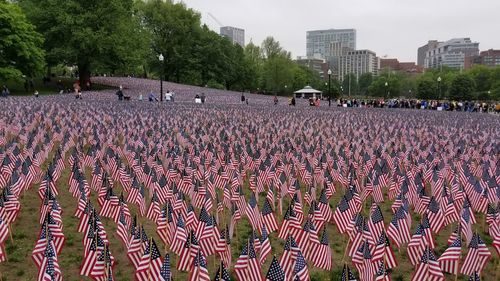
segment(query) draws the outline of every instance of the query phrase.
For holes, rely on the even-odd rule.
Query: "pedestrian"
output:
[[[274,97],[274,105],[277,105],[278,103],[278,99],[276,94]]]
[[[201,101],[203,105],[205,103],[205,99],[206,99],[205,95],[202,91],[201,97]]]
[[[34,93],[35,98],[38,98],[39,97],[39,93],[36,89]]]
[[[154,91],[151,91],[148,97],[148,99],[150,102],[157,101],[158,101],[158,100],[153,92]]]
[[[6,97],[10,94],[9,90],[6,85],[3,85],[2,92],[2,97]]]
[[[241,99],[241,103],[245,103],[245,97],[243,93],[242,92]]]
[[[121,100],[119,101],[123,100],[124,95],[123,92],[123,87],[120,85],[119,89],[116,93],[117,97],[118,95],[118,100]]]

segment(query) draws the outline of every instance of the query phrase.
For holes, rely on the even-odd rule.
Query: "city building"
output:
[[[322,79],[323,79],[327,78],[326,73],[324,70],[326,68],[325,65],[326,64],[325,60],[321,58],[318,56],[315,57],[299,56],[296,61],[297,64],[305,66],[309,68],[310,69],[317,71]]]
[[[427,44],[423,46],[418,48],[417,61],[417,65],[421,67],[425,67],[425,60],[427,52],[429,49],[433,49],[436,48],[439,43],[441,43],[436,40],[429,40]]]
[[[341,82],[349,74],[354,74],[359,79],[360,76],[365,73],[371,73],[376,77],[380,68],[380,59],[377,57],[375,52],[368,50],[356,50],[354,51],[349,51],[346,55],[342,55],[339,59],[338,72],[338,78]]]
[[[423,73],[423,67],[419,66],[413,62],[401,62],[400,63],[398,59],[380,59],[380,71],[384,71],[399,72],[409,74],[416,74]]]
[[[496,50],[490,49],[489,50],[480,52],[479,57],[479,63],[483,65],[495,67],[493,66],[500,66],[500,50]]]
[[[237,44],[244,48],[245,44],[245,33],[244,29],[228,26],[224,26],[220,28],[220,35],[228,38],[234,43],[232,44]]]
[[[306,53],[307,57],[313,57],[318,55],[327,60],[332,56],[335,56],[334,52],[342,49],[343,48],[349,48],[351,51],[356,49],[356,29],[327,29],[329,30],[324,30],[306,31]],[[332,47],[331,43],[336,43]]]
[[[440,68],[444,66],[459,69],[467,69],[471,67],[474,57],[479,55],[479,42],[472,42],[470,38],[456,38],[444,42],[440,42],[434,47],[428,49],[424,62],[425,68]]]
[[[308,31],[306,34],[306,55],[310,58],[320,58],[325,59],[327,66],[332,72],[332,76],[335,80],[339,78],[339,61],[340,57],[345,55],[350,51],[354,51],[356,48],[356,29],[329,29],[327,30],[322,30]]]

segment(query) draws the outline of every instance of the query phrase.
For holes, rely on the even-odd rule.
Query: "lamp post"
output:
[[[285,90],[285,96],[287,93],[287,85],[284,86]]]
[[[438,89],[439,93],[438,98],[440,101],[441,97],[441,84],[442,78],[439,76],[437,79],[438,85]]]
[[[388,99],[389,97],[388,84],[389,86],[388,82],[385,82],[385,85],[387,96]]]
[[[160,101],[163,102],[163,79],[164,61],[164,57],[161,53],[158,58],[161,64],[160,82]]]
[[[332,72],[330,68],[327,73],[328,73],[328,80],[329,78],[328,85],[328,98],[331,99],[331,78]]]
[[[349,85],[348,90],[348,95],[350,99],[351,93],[351,74],[350,72],[348,77],[349,81],[348,87]]]

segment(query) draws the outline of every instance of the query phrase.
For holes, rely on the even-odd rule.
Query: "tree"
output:
[[[79,79],[83,83],[89,80],[92,71],[97,68],[108,70],[112,72],[129,65],[138,63],[142,58],[138,58],[133,54],[141,54],[137,51],[143,49],[142,45],[145,39],[140,37],[141,33],[138,19],[133,14],[134,0],[48,0],[44,1],[34,0],[20,0],[21,4],[30,19],[44,36],[45,42],[44,48],[47,53],[49,66],[53,66],[59,63],[78,66]]]
[[[263,77],[264,87],[267,91],[277,93],[284,91],[284,86],[289,84],[293,79],[293,71],[292,73],[293,66],[293,62],[286,57],[281,55],[277,55],[270,58],[265,61],[263,67]]]
[[[363,73],[359,78],[359,91],[361,95],[367,95],[368,89],[372,82],[373,82],[373,78],[372,73]]]
[[[20,8],[15,4],[0,1],[0,80],[14,79],[19,80],[24,75],[31,77],[43,69],[44,61],[44,52],[40,47],[43,43],[43,37],[35,31],[35,27],[29,23],[26,17]]]
[[[358,82],[357,77],[355,74],[351,73],[347,75],[343,78],[342,85],[344,95],[349,95],[354,96],[352,95],[357,95],[358,91]]]
[[[492,73],[491,68],[488,67],[483,65],[476,65],[468,71],[468,73],[474,81],[476,86],[476,90],[479,92],[486,92],[491,89],[492,83]]]
[[[269,37],[265,38],[261,46],[262,56],[265,58],[270,59],[277,56],[282,56],[287,58],[290,59],[291,55],[291,54],[283,49],[280,44],[279,41],[275,40],[273,36],[267,36]]]
[[[390,77],[383,76],[379,77],[369,86],[368,91],[371,95],[375,97],[388,98],[392,98],[400,96],[401,90],[401,77],[394,75]]]
[[[451,87],[449,91],[450,98],[454,100],[472,100],[473,98],[473,94],[475,90],[475,83],[473,79],[467,74],[458,74],[453,80],[451,84]]]
[[[417,81],[417,98],[422,99],[432,99],[436,98],[437,87],[435,82],[429,78],[422,78]]]

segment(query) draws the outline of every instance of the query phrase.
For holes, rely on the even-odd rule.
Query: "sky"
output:
[[[357,49],[368,49],[374,51],[379,57],[397,58],[401,61],[417,61],[417,48],[433,39],[444,41],[454,38],[467,37],[480,44],[479,50],[500,49],[500,0],[495,0],[183,0],[186,6],[199,12],[202,16],[202,22],[208,25],[212,30],[219,32],[219,24],[208,15],[209,12],[224,25],[244,28],[246,44],[252,40],[254,44],[260,45],[267,36],[273,36],[286,50],[291,52],[293,58],[306,55],[306,30],[354,28],[357,32]]]

